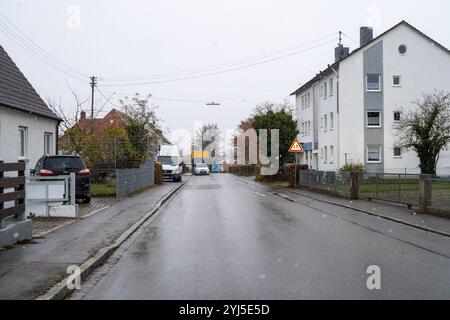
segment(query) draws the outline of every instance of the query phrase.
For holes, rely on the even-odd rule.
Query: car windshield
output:
[[[178,157],[174,156],[158,156],[157,160],[160,162],[164,165],[177,165],[178,163]]]
[[[81,170],[86,168],[84,162],[78,157],[50,157],[45,160],[43,168],[53,171],[63,171],[72,169],[73,170]]]

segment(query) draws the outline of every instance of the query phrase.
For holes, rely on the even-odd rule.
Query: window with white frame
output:
[[[333,78],[330,78],[329,81],[329,95],[332,96],[333,96],[334,87],[334,83]]]
[[[44,135],[44,155],[51,155],[53,152],[53,133],[46,132]]]
[[[311,97],[310,92],[308,92],[307,97],[307,107],[308,109],[311,105]]]
[[[26,157],[27,153],[28,145],[28,128],[23,126],[19,126],[19,152],[18,156],[25,157]]]
[[[381,158],[381,146],[369,146],[371,145],[367,146],[367,162],[370,163],[381,163],[382,159]]]
[[[381,75],[379,74],[367,74],[366,79],[366,90],[376,92],[381,91]]]
[[[396,111],[395,113],[394,111],[394,121],[400,121],[401,116],[401,112]]]
[[[401,76],[397,75],[394,75],[393,78],[393,86],[396,87],[400,87],[401,85]]]
[[[367,113],[367,127],[373,127],[377,128],[381,127],[381,123],[380,112],[376,111],[370,111],[368,112]]]
[[[328,127],[328,122],[327,115],[324,115],[324,131],[327,131]]]
[[[327,146],[325,146],[324,149],[324,162],[327,162],[328,161]]]
[[[320,153],[320,158],[323,159],[324,152],[323,148],[321,148]]]
[[[322,130],[324,126],[323,121],[323,117],[321,117],[321,128]]]
[[[330,162],[333,162],[334,160],[334,146],[330,146],[330,151],[329,149],[330,155]]]
[[[328,90],[327,89],[327,82],[324,82],[323,85],[324,91],[323,95],[324,99],[327,99]]]
[[[398,157],[397,158],[402,156],[402,151],[401,147],[394,147],[393,154],[394,152],[394,157]]]
[[[330,113],[330,130],[333,130],[334,128],[334,113]]]

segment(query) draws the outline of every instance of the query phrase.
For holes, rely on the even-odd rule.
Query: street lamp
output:
[[[203,135],[204,133],[202,128],[201,143],[201,147],[202,159],[202,163],[204,163],[203,150]],[[219,103],[212,101],[211,102],[204,104],[207,106],[220,106],[220,103]]]

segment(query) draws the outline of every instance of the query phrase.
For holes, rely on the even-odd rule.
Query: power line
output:
[[[322,46],[326,45],[335,41],[335,39],[330,41],[324,42],[317,45],[283,55],[269,59],[240,66],[212,72],[208,72],[201,74],[191,76],[181,77],[170,79],[155,81],[151,81],[131,83],[117,84],[101,84],[100,86],[104,87],[109,86],[115,87],[126,86],[137,86],[142,85],[157,84],[180,81],[199,78],[226,73],[239,70],[244,69],[282,59],[305,52]]]
[[[58,71],[64,74],[77,80],[85,83],[86,81],[67,72],[59,67],[54,65],[46,59],[19,42],[15,42],[31,55],[54,68]],[[2,29],[0,27],[0,32],[2,33],[13,41],[16,41],[13,37]]]
[[[359,44],[358,41],[357,41],[351,37],[346,34],[347,33],[342,32],[343,35],[347,38],[353,42],[357,44]]]
[[[223,97],[225,98],[205,99],[190,99],[171,97],[163,97],[151,95],[149,99],[153,100],[172,101],[176,102],[197,103],[207,103],[213,100],[224,101],[228,101],[246,97],[252,95],[265,93],[272,92],[291,87],[297,86],[298,82],[294,83],[286,84],[275,88],[256,91],[254,91],[247,93],[238,95]],[[138,93],[127,93],[112,91],[106,90],[102,91],[113,95],[117,95],[125,97],[133,97]]]
[[[274,50],[266,53],[249,57],[218,64],[195,68],[182,70],[174,72],[155,74],[136,76],[121,77],[113,78],[103,78],[103,80],[108,82],[142,80],[163,78],[184,75],[201,72],[211,71],[215,69],[234,66],[238,65],[259,59],[270,57],[285,52],[291,51],[300,47],[320,41],[325,40],[333,36],[334,37],[336,33],[334,33],[303,43],[294,45],[281,49]]]
[[[113,107],[115,108],[116,106],[112,103],[110,101],[114,94],[111,94],[109,98],[108,99],[101,90],[96,86],[97,89],[100,94],[106,101],[97,112],[95,116],[96,117],[101,113],[106,105],[109,104]]]
[[[179,81],[209,76],[243,69],[285,58],[294,55],[328,44],[329,40],[327,42],[319,44],[307,49],[294,51],[280,56],[273,56],[284,52],[293,50],[306,44],[298,44],[282,49],[271,51],[267,53],[225,63],[174,72],[141,76],[136,76],[117,78],[102,78],[107,79],[111,82],[117,81],[121,82],[135,80],[159,79],[160,80],[138,82],[134,83],[112,84],[103,84],[100,86],[130,86],[162,83]],[[7,24],[0,20],[0,31],[9,38],[17,43],[28,52],[35,57],[48,64],[57,70],[77,80],[85,82],[82,77],[89,77],[57,59],[46,51],[25,34],[3,15],[0,12],[0,17],[7,21]],[[312,43],[320,40],[330,38],[334,33],[309,42],[307,43]],[[250,62],[259,59],[265,60],[254,62]]]
[[[8,25],[4,21],[0,20],[0,30],[3,34],[16,43],[29,53],[43,62],[49,65],[59,71],[77,80],[85,82],[86,81],[73,71],[72,71],[65,65],[61,62],[49,54],[36,44],[29,38],[25,35],[16,27],[10,23],[13,27],[13,28]],[[5,17],[1,14],[0,12],[0,17]],[[16,30],[12,29],[15,28]],[[32,44],[29,43],[32,42]]]

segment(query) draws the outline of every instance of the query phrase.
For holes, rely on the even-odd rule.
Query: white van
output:
[[[158,154],[157,161],[161,162],[163,171],[163,177],[175,181],[182,182],[182,169],[183,171],[182,163],[182,159],[179,152],[178,147],[174,145],[162,145]]]

